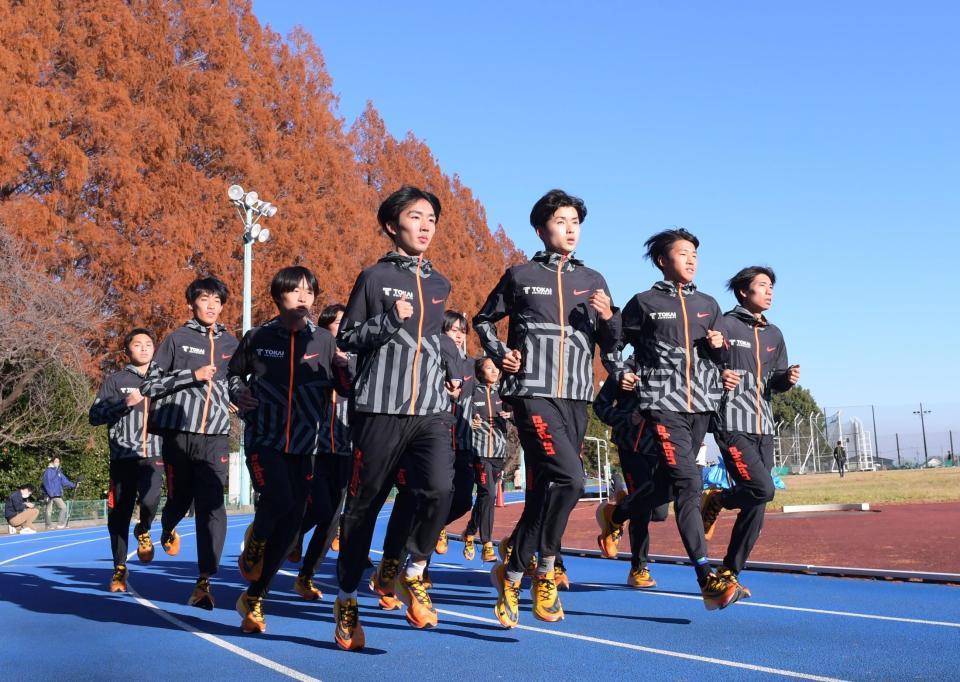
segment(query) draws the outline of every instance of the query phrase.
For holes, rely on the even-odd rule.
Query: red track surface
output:
[[[884,505],[872,512],[846,512],[811,514],[787,514],[768,511],[763,532],[751,556],[751,560],[815,565],[960,573],[960,503]],[[565,547],[596,549],[595,503],[581,503],[572,513],[563,541]],[[650,553],[685,556],[678,534],[673,514],[664,523],[652,523]],[[736,512],[724,511],[710,547],[710,557],[723,558]],[[515,504],[496,510],[496,539],[511,531],[522,510],[522,504]],[[450,532],[461,532],[465,524],[465,518],[449,526]],[[622,551],[630,551],[626,533],[620,547]]]

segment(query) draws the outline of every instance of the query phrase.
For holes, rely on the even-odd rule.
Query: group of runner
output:
[[[394,249],[358,276],[346,306],[328,305],[315,323],[311,316],[320,288],[315,274],[303,266],[281,268],[270,283],[277,316],[236,340],[218,320],[229,291],[216,277],[196,279],[185,292],[193,317],[157,346],[150,330],[135,328],[123,340],[130,364],[106,379],[90,412],[91,423],[109,425],[111,490],[109,527],[115,567],[109,589],[126,590],[127,540],[132,511],[139,502],[139,520],[134,530],[140,562],[155,555],[151,534],[165,471],[168,498],[161,517],[160,545],[169,556],[180,552],[178,524],[194,505],[199,575],[188,603],[211,610],[215,605],[210,579],[218,570],[226,529],[224,494],[229,458],[230,413],[242,419],[246,464],[259,499],[237,563],[248,586],[236,603],[243,632],[265,632],[264,597],[285,560],[303,563],[292,588],[306,600],[321,598],[312,573],[331,546],[338,550],[334,640],[346,651],[365,645],[357,598],[378,516],[392,489],[397,489],[380,561],[368,582],[383,609],[403,608],[412,627],[436,626],[428,567],[432,554],[447,552],[446,526],[472,511],[464,535],[464,557],[474,559],[477,536],[497,594],[495,613],[504,628],[519,624],[521,582],[530,575],[534,617],[551,623],[564,618],[557,587],[569,583],[560,558],[561,540],[571,512],[585,489],[581,450],[587,423],[587,405],[595,399],[593,364],[597,351],[609,376],[597,397],[596,411],[613,429],[628,489],[618,502],[598,507],[599,544],[605,556],[614,556],[627,519],[634,557],[627,583],[643,588],[655,584],[646,566],[647,524],[673,499],[678,526],[708,609],[722,608],[750,594],[737,578],[761,529],[766,502],[773,498],[771,395],[797,383],[800,367],[789,366],[781,333],[763,315],[772,303],[775,274],[768,267],[746,267],[728,282],[738,304],[724,316],[715,300],[695,289],[698,238],[684,229],[665,230],[646,241],[647,255],[663,276],[650,290],[635,295],[621,311],[614,306],[604,277],[573,256],[587,212],[583,200],[556,189],[537,200],[529,219],[544,245],[528,262],[508,268],[471,322],[485,355],[475,360],[466,354],[467,316],[446,308],[452,285],[425,257],[441,217],[440,201],[428,191],[406,185],[383,200],[376,219]],[[528,467],[524,508],[515,529],[494,548],[493,500],[505,457],[507,420],[514,422]],[[728,491],[703,493],[695,458],[708,431],[713,432],[735,485]],[[721,509],[740,509],[727,555],[718,571],[708,565],[706,545]],[[496,324],[507,317],[507,337],[499,337]]]

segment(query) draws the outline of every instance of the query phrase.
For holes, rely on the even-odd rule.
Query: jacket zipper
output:
[[[294,385],[294,362],[295,340],[296,331],[291,330],[290,335],[289,366],[288,399],[288,404],[285,439],[285,447],[284,452],[289,454],[290,442],[290,437],[292,421],[292,401]]]
[[[685,303],[685,298],[682,291],[682,284],[678,284],[677,288],[681,304],[684,325],[686,356],[686,377],[687,399],[687,405],[688,411],[692,412],[691,377],[691,370],[692,356],[690,343],[688,318]]]
[[[646,421],[642,420],[640,425],[636,439],[634,445],[634,452],[638,452],[639,446],[640,441],[645,428]]]
[[[557,391],[556,395],[558,398],[562,397],[563,387],[563,365],[564,361],[565,329],[564,304],[562,285],[562,271],[567,257],[561,254],[561,260],[558,266],[557,273],[557,285],[559,305],[559,318],[560,330],[559,353],[557,375]]]
[[[143,401],[144,405],[143,412],[144,416],[144,420],[142,436],[143,440],[143,457],[148,458],[148,426],[149,404],[149,397],[144,397]]]
[[[207,381],[207,389],[202,416],[200,428],[200,432],[206,434],[206,425],[213,384],[213,377]],[[212,325],[209,329],[210,353],[210,364],[215,366],[215,341]]]
[[[331,454],[338,454],[335,445],[335,427],[337,404],[337,394],[335,389],[331,389],[331,409],[330,432]]]
[[[420,311],[417,335],[417,343],[414,357],[412,365],[412,389],[409,413],[411,415],[415,414],[418,388],[417,382],[418,374],[418,367],[421,351],[422,333],[425,309],[420,275],[422,260],[422,253],[418,259],[415,277],[416,281]]]
[[[489,386],[488,384],[485,388],[487,400],[488,413],[489,435],[487,453],[488,451],[488,458],[493,458],[493,440],[494,438],[493,427],[492,400]]]
[[[756,382],[757,412],[757,421],[758,433],[762,434],[761,391],[761,387],[762,367],[760,355],[760,345],[758,331],[758,327],[754,324],[756,354],[757,372]]]

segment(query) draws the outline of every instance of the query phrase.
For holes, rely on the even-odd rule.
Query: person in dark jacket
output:
[[[726,607],[742,595],[736,584],[718,576],[710,567],[700,510],[701,478],[696,458],[722,393],[721,371],[724,360],[723,336],[720,330],[720,308],[713,298],[698,291],[693,281],[696,274],[699,240],[687,230],[681,228],[662,231],[646,240],[647,256],[664,277],[649,290],[637,294],[623,307],[623,341],[633,347],[638,369],[635,388],[643,418],[655,434],[658,457],[671,486],[678,527],[685,549],[694,566],[705,606],[709,610]],[[630,506],[645,494],[637,491],[616,505],[602,503],[597,516],[601,531],[600,544],[605,544],[630,516]]]
[[[450,430],[453,424],[449,392],[458,386],[453,361],[444,357],[441,345],[443,314],[452,286],[424,257],[435,233],[441,206],[435,194],[407,185],[384,199],[378,211],[378,224],[394,243],[395,250],[361,273],[350,296],[337,340],[341,350],[358,353],[358,372],[354,387],[353,464],[346,509],[341,522],[340,551],[337,566],[339,593],[334,605],[335,640],[342,649],[355,650],[364,647],[365,637],[358,617],[357,590],[366,564],[377,516],[395,480],[407,485],[417,500],[417,513],[408,541],[409,562],[397,582],[398,594],[407,606],[407,621],[416,628],[436,625],[437,615],[422,579],[427,560],[434,550],[451,502],[454,458]]]
[[[836,466],[840,477],[843,478],[846,469],[847,459],[846,451],[841,440],[838,440],[833,452]]]
[[[162,486],[161,438],[149,432],[150,399],[142,395],[140,389],[154,355],[154,338],[152,332],[144,328],[135,328],[124,337],[124,349],[130,361],[122,370],[106,377],[90,409],[89,418],[91,425],[107,425],[110,451],[110,492],[108,496],[108,525],[114,569],[110,584],[110,592],[126,592],[128,539],[134,506],[139,499],[139,520],[133,531],[137,544],[137,557],[143,564],[152,561],[155,551],[150,532],[160,501]]]
[[[186,290],[186,300],[193,313],[193,318],[168,335],[159,345],[149,372],[140,389],[141,394],[152,401],[149,431],[162,437],[162,455],[166,471],[167,500],[161,516],[161,546],[168,555],[175,556],[180,552],[180,537],[175,529],[193,505],[195,510],[196,537],[199,575],[187,604],[209,610],[215,607],[209,579],[218,569],[226,532],[226,514],[224,498],[229,462],[230,406],[226,368],[239,342],[217,321],[229,294],[226,285],[215,277],[205,277],[193,281]]]
[[[317,474],[314,456],[324,448],[329,448],[330,421],[334,413],[333,393],[337,387],[346,392],[350,379],[345,375],[346,359],[338,354],[334,337],[309,319],[320,286],[314,274],[302,265],[281,268],[271,280],[270,292],[279,314],[266,323],[246,332],[227,369],[231,398],[245,421],[246,463],[259,498],[254,518],[245,534],[244,547],[237,561],[242,575],[251,584],[239,597],[236,606],[244,633],[260,633],[267,629],[262,606],[271,582],[297,541],[313,480]]]
[[[63,499],[63,489],[73,489],[78,486],[62,472],[60,458],[54,455],[50,460],[41,480],[41,486],[48,499],[46,506],[46,526],[52,525],[52,513],[54,504],[58,507],[59,516],[56,528],[61,529],[66,527],[67,506]]]
[[[722,577],[739,584],[739,576],[761,532],[766,505],[773,499],[775,491],[772,475],[775,430],[772,402],[774,394],[789,390],[799,381],[800,365],[789,365],[785,343],[781,331],[766,319],[765,314],[772,305],[776,276],[771,268],[760,266],[751,266],[743,269],[728,281],[728,287],[735,295],[738,305],[723,316],[722,329],[729,352],[724,375],[727,383],[735,380],[736,386],[725,393],[718,411],[718,426],[715,435],[724,463],[734,485],[729,490],[711,489],[703,493],[701,511],[706,540],[712,538],[718,516],[723,509],[739,509],[727,551],[718,573]],[[741,584],[742,596],[749,597],[752,593]]]
[[[33,484],[23,484],[8,497],[5,503],[5,518],[9,527],[10,534],[33,534],[37,532],[33,526],[33,522],[40,512],[30,498],[34,491]]]
[[[492,568],[492,579],[499,591],[495,611],[501,624],[509,629],[519,623],[519,586],[528,562],[540,553],[533,586],[534,616],[552,623],[563,618],[554,569],[562,535],[570,514],[586,485],[580,454],[587,424],[587,405],[594,398],[593,361],[597,346],[607,370],[619,378],[623,372],[618,347],[620,332],[620,313],[613,305],[604,277],[573,256],[587,212],[583,201],[560,190],[551,190],[535,203],[529,219],[545,247],[528,262],[511,267],[503,275],[472,322],[482,346],[504,373],[500,394],[510,404],[527,464],[533,476],[513,538],[509,560]],[[498,338],[495,323],[509,315],[507,343]]]

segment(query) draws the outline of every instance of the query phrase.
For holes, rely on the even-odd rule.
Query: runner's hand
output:
[[[591,307],[598,312],[601,318],[606,321],[613,317],[612,304],[612,299],[602,289],[598,289],[589,297],[588,301]]]
[[[207,365],[209,366],[202,367],[194,371],[195,380],[201,382],[207,382],[211,381],[216,373],[217,369],[215,365]]]
[[[619,384],[620,389],[626,392],[630,392],[635,389],[638,379],[637,375],[631,372],[627,372],[622,377]]]
[[[799,382],[800,376],[800,365],[791,365],[787,370],[787,378],[791,386],[795,385]]]
[[[741,383],[741,376],[734,370],[724,369],[721,374],[724,390],[730,391],[736,388]]]
[[[723,336],[721,332],[714,330],[708,330],[706,337],[709,347],[713,349],[719,349],[723,347]]]
[[[413,316],[413,307],[405,295],[402,298],[396,301],[395,308],[398,316],[403,322]]]
[[[127,407],[132,407],[137,405],[141,403],[144,399],[144,397],[138,389],[134,389],[134,390],[127,394],[126,398],[125,403]]]
[[[522,357],[520,351],[516,350],[508,350],[503,359],[502,364],[502,370],[509,374],[514,374],[520,371],[522,364]]]

